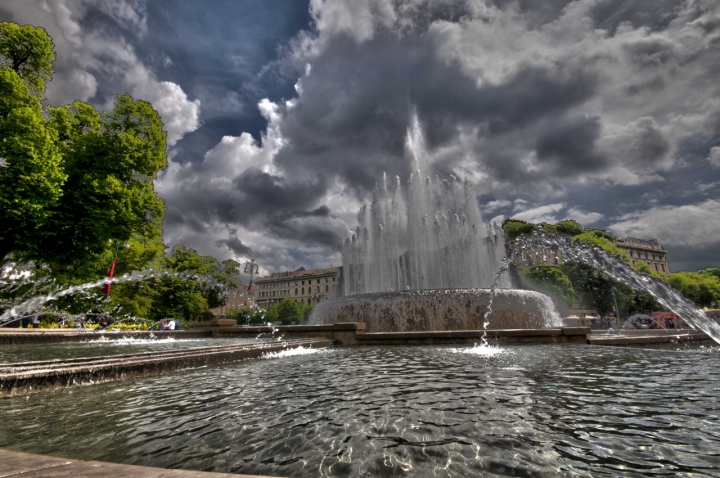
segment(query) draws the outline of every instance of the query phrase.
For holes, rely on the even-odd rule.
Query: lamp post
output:
[[[253,278],[254,274],[259,273],[259,265],[255,261],[255,259],[252,259],[244,264],[244,272],[250,274],[250,280],[248,288],[248,294],[250,294],[252,286]]]

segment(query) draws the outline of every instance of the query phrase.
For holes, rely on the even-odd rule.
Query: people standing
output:
[[[32,322],[32,327],[35,328],[39,328],[40,324],[39,315],[39,311],[35,311],[33,315]]]

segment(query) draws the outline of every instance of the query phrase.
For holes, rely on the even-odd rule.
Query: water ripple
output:
[[[377,347],[336,349],[331,353],[279,357],[66,390],[2,400],[0,446],[76,458],[112,461],[161,467],[287,476],[469,476],[490,475],[535,477],[574,476],[717,476],[720,472],[720,354],[562,346],[506,347],[503,354],[491,356],[455,352],[449,347]]]

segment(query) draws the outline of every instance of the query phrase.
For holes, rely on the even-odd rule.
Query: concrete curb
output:
[[[87,461],[61,458],[50,456],[4,449],[0,449],[0,478],[11,477],[33,478],[38,477],[65,478],[96,478],[113,477],[158,478],[220,478],[224,477],[253,478],[263,478],[259,475],[245,475],[172,469],[166,469],[93,461]]]

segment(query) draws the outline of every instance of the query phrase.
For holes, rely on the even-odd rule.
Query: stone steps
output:
[[[84,358],[65,359],[45,361],[0,364],[0,397],[24,394],[44,390],[64,388],[69,386],[90,384],[141,376],[155,375],[175,370],[233,362],[262,356],[263,354],[301,346],[315,348],[332,346],[332,339],[300,339],[266,342],[254,344],[243,344],[190,348],[180,350]]]

